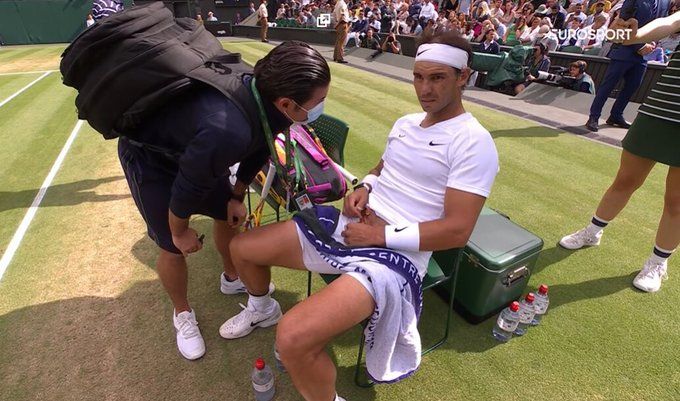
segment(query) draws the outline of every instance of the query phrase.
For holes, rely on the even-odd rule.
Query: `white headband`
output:
[[[459,69],[463,69],[468,67],[468,53],[461,49],[449,45],[437,43],[429,43],[419,46],[416,54],[415,61],[426,61],[438,63],[450,66]]]

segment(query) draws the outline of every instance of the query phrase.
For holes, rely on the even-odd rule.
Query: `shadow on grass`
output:
[[[207,350],[206,356],[196,361],[186,361],[177,351],[170,318],[172,309],[159,282],[155,280],[138,282],[113,298],[91,296],[79,297],[20,308],[0,316],[0,385],[4,399],[157,400],[244,400],[253,398],[250,380],[253,359],[261,356],[271,363],[274,329],[257,330],[245,339],[227,341],[219,337],[218,329],[225,319],[240,310],[236,298],[222,296],[215,286],[204,288],[194,285],[189,291],[195,295],[195,307]],[[290,382],[277,375],[277,400],[302,400]],[[277,298],[285,300],[294,298],[294,294],[279,290]],[[193,269],[194,275],[208,275],[200,269]]]
[[[507,137],[513,137],[517,138],[524,137],[557,137],[560,132],[551,128],[540,126],[532,126],[530,127],[514,129],[507,129],[495,130],[491,131],[492,138]]]
[[[129,198],[131,194],[127,193],[118,195],[99,195],[95,193],[94,189],[100,185],[124,179],[124,176],[114,176],[100,179],[89,179],[68,183],[50,186],[46,196],[41,204],[42,207],[57,206],[67,206],[76,205],[89,202],[103,202],[112,201]],[[13,192],[7,191],[0,191],[0,212],[18,208],[26,208],[30,206],[39,189],[33,189]]]

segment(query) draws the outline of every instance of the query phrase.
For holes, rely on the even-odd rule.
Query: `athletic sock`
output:
[[[231,283],[236,281],[240,278],[238,277],[234,279],[233,280],[228,278],[228,277],[224,272],[223,275],[226,281]]]
[[[269,293],[261,296],[256,296],[249,293],[248,304],[247,306],[260,312],[266,312],[271,311],[274,305],[274,302]]]
[[[598,234],[601,231],[608,225],[609,221],[600,218],[595,215],[593,215],[593,216],[590,223],[587,227],[588,232],[589,232],[594,235]]]
[[[661,264],[665,263],[670,256],[671,256],[674,251],[675,250],[667,250],[658,246],[659,245],[655,245],[653,249],[652,255],[650,256],[650,260],[656,264]]]

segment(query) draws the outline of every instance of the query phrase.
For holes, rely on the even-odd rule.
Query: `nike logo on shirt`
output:
[[[429,146],[441,146],[446,144],[444,143],[435,143],[432,141],[430,141],[429,144]]]
[[[404,227],[400,228],[395,228],[394,232],[395,231],[396,232],[400,232],[406,229],[408,227]]]

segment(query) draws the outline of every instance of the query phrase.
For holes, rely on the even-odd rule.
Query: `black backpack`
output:
[[[219,41],[198,22],[189,18],[175,18],[162,2],[155,2],[147,5],[131,8],[103,19],[81,33],[63,52],[60,67],[64,84],[78,90],[76,105],[79,118],[85,120],[108,140],[123,135],[134,139],[134,130],[147,117],[173,98],[200,82],[213,86],[236,104],[248,119],[257,135],[261,135],[261,128],[256,105],[246,86],[242,84],[242,74],[251,72],[252,68],[241,61],[240,54],[225,51]]]

